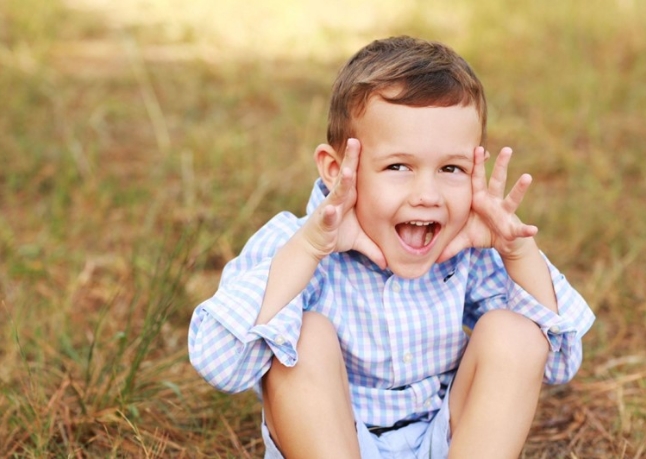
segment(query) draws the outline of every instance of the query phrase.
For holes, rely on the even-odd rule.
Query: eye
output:
[[[464,172],[464,169],[456,165],[448,165],[441,168],[441,171],[447,173],[453,174],[457,173]]]
[[[403,164],[394,164],[387,166],[386,170],[401,171],[406,171],[410,170],[408,167]]]

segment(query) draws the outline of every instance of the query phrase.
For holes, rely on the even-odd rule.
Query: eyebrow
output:
[[[394,153],[388,153],[381,155],[377,155],[377,159],[382,161],[386,161],[402,159],[405,160],[410,158],[414,158],[418,156],[410,153],[400,152]],[[473,162],[473,155],[469,155],[464,153],[452,153],[441,157],[443,161],[464,161]]]
[[[469,155],[462,153],[453,153],[455,154],[450,154],[443,158],[443,159],[451,161],[460,160],[465,160],[471,162],[473,161],[473,155]]]

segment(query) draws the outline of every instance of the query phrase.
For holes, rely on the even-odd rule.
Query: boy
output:
[[[191,362],[207,381],[222,391],[235,392],[254,387],[262,394],[266,457],[309,458],[409,457],[518,458],[534,416],[542,381],[559,384],[573,378],[582,360],[581,338],[595,319],[587,304],[540,252],[534,239],[538,228],[522,223],[515,213],[532,180],[523,174],[505,198],[504,192],[511,149],[501,149],[487,185],[485,173],[486,104],[482,85],[466,62],[445,45],[404,37],[375,41],[358,52],[341,70],[334,85],[329,116],[328,141],[314,151],[319,175],[303,219],[283,211],[252,237],[240,255],[225,267],[217,294],[196,308],[188,335]]]

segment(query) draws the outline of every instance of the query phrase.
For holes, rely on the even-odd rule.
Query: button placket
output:
[[[390,354],[392,359],[392,379],[391,383],[396,387],[401,386],[406,379],[408,368],[406,353],[407,349],[399,337],[402,318],[397,316],[401,313],[400,303],[401,304],[400,294],[402,287],[399,281],[395,276],[391,276],[386,281],[383,292],[383,303],[388,330]]]

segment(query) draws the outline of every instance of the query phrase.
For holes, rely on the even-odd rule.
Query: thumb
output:
[[[364,235],[365,236],[358,238],[355,249],[360,252],[367,257],[381,269],[387,269],[387,262],[383,253],[381,250],[371,239]]]
[[[441,263],[451,258],[457,254],[464,249],[471,246],[468,242],[467,238],[461,233],[454,238],[444,249],[438,258],[436,263]]]

